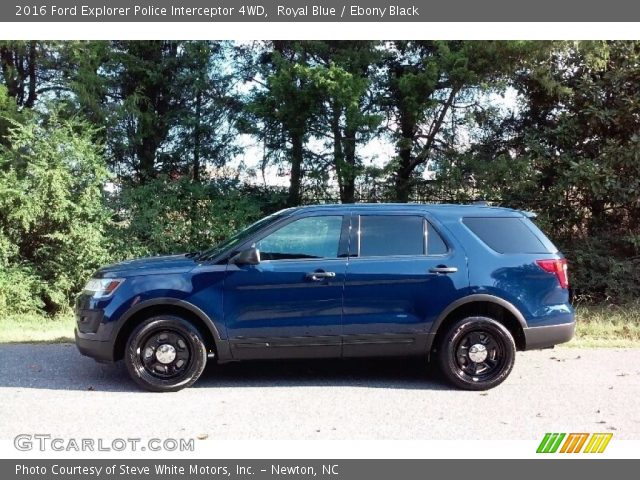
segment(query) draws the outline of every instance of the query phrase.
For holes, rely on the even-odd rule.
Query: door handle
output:
[[[449,267],[442,265],[443,266],[439,266],[432,268],[430,268],[429,271],[430,273],[443,274],[455,273],[458,271],[457,267]]]
[[[333,278],[336,276],[335,272],[327,272],[319,271],[317,272],[311,272],[306,274],[306,278],[312,281],[321,281],[328,278]]]

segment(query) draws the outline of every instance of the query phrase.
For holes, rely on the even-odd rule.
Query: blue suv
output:
[[[198,253],[135,259],[99,269],[77,299],[76,343],[81,353],[105,362],[123,359],[135,383],[151,391],[175,391],[192,385],[202,373],[208,359],[224,362],[252,359],[321,358],[379,356],[419,356],[436,361],[445,378],[459,388],[474,390],[490,389],[504,381],[513,368],[516,351],[545,348],[572,339],[575,322],[569,294],[566,259],[529,218],[533,215],[515,210],[477,205],[358,204],[309,206],[284,210],[262,219],[214,247]]]

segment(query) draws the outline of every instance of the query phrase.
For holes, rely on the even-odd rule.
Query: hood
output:
[[[122,277],[141,275],[183,273],[187,272],[194,268],[197,264],[193,257],[182,254],[177,255],[146,257],[128,260],[100,268],[93,277],[97,278]]]

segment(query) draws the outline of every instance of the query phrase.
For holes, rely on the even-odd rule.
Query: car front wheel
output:
[[[464,318],[456,322],[445,331],[437,348],[437,359],[441,372],[448,381],[457,387],[469,390],[487,390],[500,384],[508,377],[514,365],[516,348],[512,335],[505,326],[493,319],[486,317],[477,316]]]
[[[125,352],[125,363],[128,371],[132,378],[138,385],[147,390],[159,392],[177,391],[190,386],[200,377],[206,365],[207,357],[206,348],[200,333],[191,323],[179,317],[173,316],[158,316],[147,319],[134,329],[127,341]]]

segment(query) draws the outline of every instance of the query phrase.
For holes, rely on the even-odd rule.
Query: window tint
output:
[[[360,256],[422,255],[424,254],[424,233],[423,218],[418,216],[360,216]]]
[[[259,241],[256,245],[260,252],[262,260],[270,260],[306,258],[337,258],[342,224],[342,216],[317,216],[304,218],[291,222]]]
[[[469,217],[463,219],[463,223],[488,246],[495,251],[499,253],[547,253],[548,250],[537,237],[520,218],[475,218]]]
[[[441,255],[447,253],[448,249],[444,241],[440,235],[431,224],[427,221],[427,255]]]
[[[229,250],[242,243],[252,235],[256,233],[261,229],[279,220],[283,215],[279,212],[262,219],[256,222],[242,230],[236,233],[216,246],[205,251],[199,255],[198,259],[204,260],[213,258],[220,254],[225,250]]]

